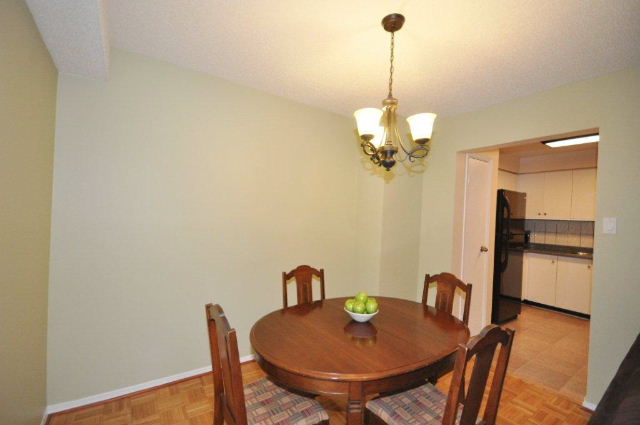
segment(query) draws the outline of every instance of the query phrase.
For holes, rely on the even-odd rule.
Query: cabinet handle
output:
[[[587,268],[590,269],[593,267],[589,264],[588,266],[587,264]]]
[[[554,264],[555,264],[555,260],[552,260],[551,263]]]
[[[545,216],[548,214],[545,212],[544,215]]]

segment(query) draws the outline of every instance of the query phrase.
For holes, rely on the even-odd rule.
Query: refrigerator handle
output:
[[[511,210],[509,202],[506,196],[503,195],[504,206],[503,213],[506,209],[507,216],[505,222],[506,226],[502,229],[503,231],[501,236],[503,240],[501,244],[502,248],[501,257],[501,271],[504,272],[508,265],[509,256],[508,247],[509,241],[511,237],[511,225],[510,220],[511,214]]]
[[[501,252],[503,252],[504,260],[503,259],[501,266],[500,264],[500,268],[502,272],[506,270],[507,270],[507,266],[509,265],[509,249],[507,248],[506,241],[502,249],[505,250]]]
[[[505,239],[503,245],[502,243],[502,248],[501,259],[501,272],[505,271],[508,265],[509,255],[509,253],[507,245],[507,240]]]
[[[510,224],[511,216],[511,209],[510,204],[506,196],[503,195],[504,197],[505,206],[507,211],[506,226],[506,233],[505,231],[506,239],[507,241],[511,239],[511,222]]]

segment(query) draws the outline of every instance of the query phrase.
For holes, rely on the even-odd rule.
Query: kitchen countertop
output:
[[[510,249],[526,252],[545,254],[588,259],[593,259],[593,248],[546,244],[531,243],[529,244],[513,247]]]

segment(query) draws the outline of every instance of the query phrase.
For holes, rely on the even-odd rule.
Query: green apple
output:
[[[377,302],[377,300],[373,297],[368,297],[367,301],[373,301]]]
[[[355,303],[355,299],[347,299],[345,303],[345,308],[349,311],[353,312],[354,305]]]
[[[366,303],[368,298],[367,294],[364,292],[360,292],[356,295],[355,300],[364,303]]]
[[[354,313],[363,314],[366,312],[366,308],[365,303],[364,303],[360,301],[356,301],[353,306],[353,311]]]
[[[369,315],[378,311],[378,304],[376,300],[369,298],[365,305],[366,311]]]

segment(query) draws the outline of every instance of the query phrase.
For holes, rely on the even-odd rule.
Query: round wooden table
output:
[[[377,296],[380,312],[367,323],[355,323],[342,308],[347,298],[328,299],[275,311],[261,318],[252,328],[250,338],[258,363],[269,376],[283,386],[318,395],[347,395],[347,423],[351,425],[363,423],[364,405],[366,395],[399,390],[421,383],[428,377],[441,374],[452,369],[455,351],[459,343],[466,343],[469,338],[469,330],[461,321],[451,315],[413,301]]]

